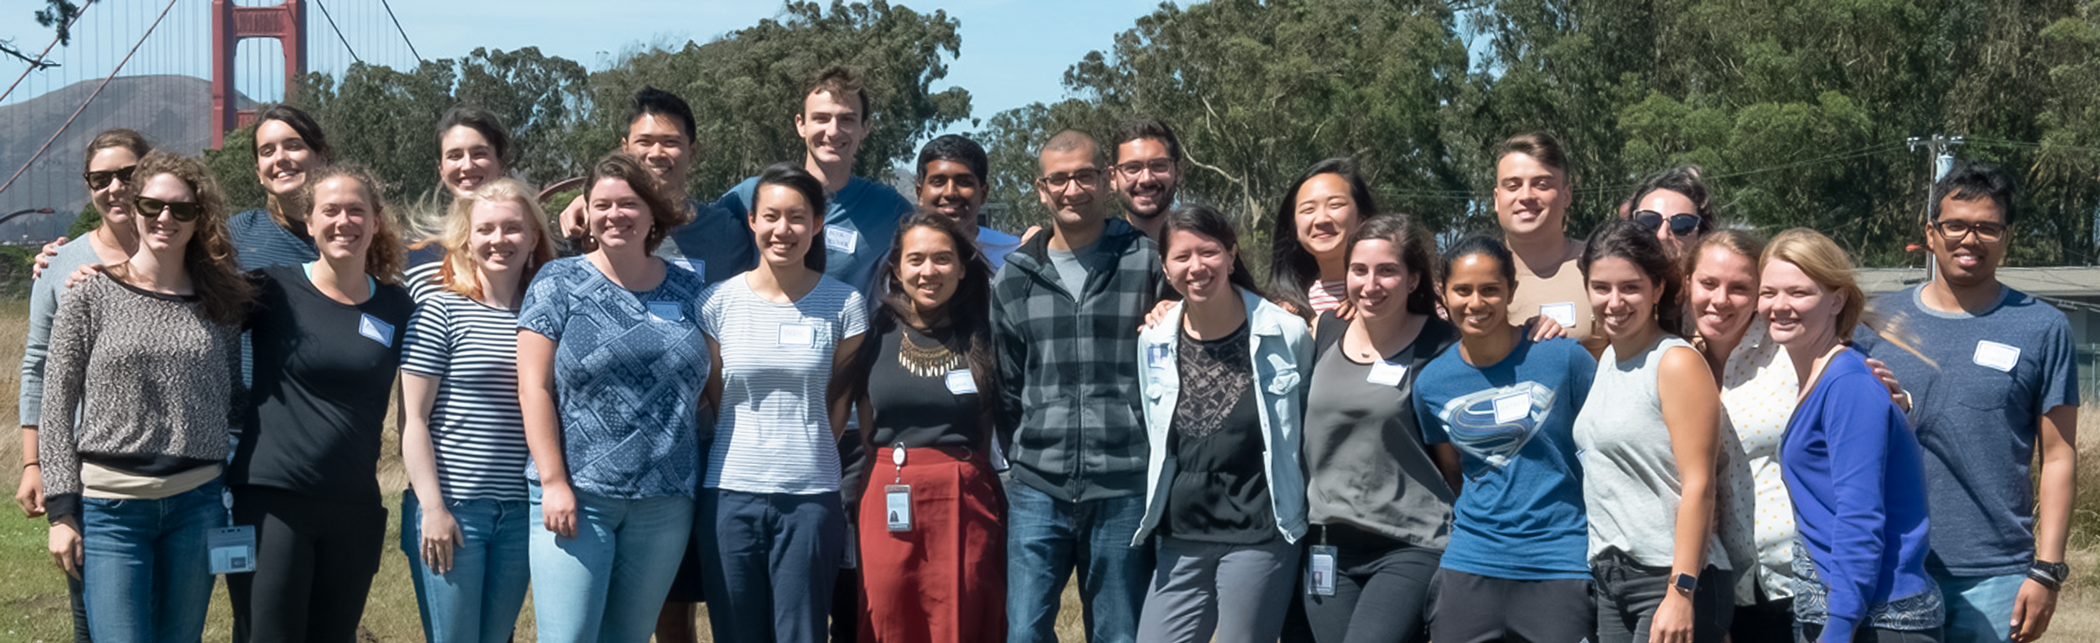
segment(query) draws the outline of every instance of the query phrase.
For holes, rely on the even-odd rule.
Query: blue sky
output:
[[[417,50],[426,58],[459,57],[480,46],[507,50],[536,45],[545,53],[575,60],[594,70],[604,68],[624,50],[651,44],[679,45],[688,40],[703,42],[777,14],[782,4],[767,1],[615,0],[581,3],[571,0],[392,0],[392,7]],[[1088,51],[1109,49],[1114,36],[1159,6],[1147,0],[905,0],[892,3],[926,13],[942,9],[962,23],[962,54],[949,62],[949,76],[934,89],[960,85],[973,93],[973,116],[982,119],[1009,108],[1062,98],[1061,75]],[[136,40],[162,4],[157,0],[120,0],[97,5],[82,19],[81,40],[57,52],[63,70],[39,74],[5,101],[11,103],[76,81],[100,78],[121,58],[128,43]],[[202,76],[208,64],[208,24],[201,18],[209,0],[183,0],[124,73],[186,73]],[[377,0],[323,0],[353,46],[365,58],[402,66],[411,60],[394,42]],[[42,0],[0,0],[0,40],[11,39],[17,48],[39,51],[52,35],[28,16],[43,5]],[[325,19],[310,0],[308,7],[309,64],[319,72],[349,62]],[[242,48],[244,75],[269,77],[252,69],[279,65],[270,41],[247,41]],[[251,78],[240,84],[243,92],[268,101],[282,94],[281,83]],[[19,61],[0,59],[0,82],[10,81],[23,67]],[[241,5],[275,4],[275,0],[236,0]]]

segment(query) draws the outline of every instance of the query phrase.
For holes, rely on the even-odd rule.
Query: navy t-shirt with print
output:
[[[554,260],[539,271],[525,294],[517,326],[556,341],[554,381],[563,452],[571,484],[577,489],[602,496],[627,499],[695,495],[702,468],[699,419],[700,393],[710,373],[710,355],[699,325],[705,283],[696,273],[666,266],[664,280],[653,290],[634,293],[614,283],[584,256]],[[537,464],[528,463],[526,476],[537,484]]]
[[[2017,290],[2005,287],[1999,303],[1978,315],[1932,310],[1919,301],[1920,285],[1884,295],[1870,303],[1868,319],[1875,328],[1859,327],[1853,337],[1857,350],[1886,363],[1913,400],[1912,421],[1924,451],[1934,555],[1927,562],[1959,576],[1994,576],[2024,573],[2034,555],[2032,480],[2030,470],[2040,416],[2055,407],[2079,405],[2076,366],[2068,320],[2060,310]]]

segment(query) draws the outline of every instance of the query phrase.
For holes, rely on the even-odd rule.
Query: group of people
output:
[[[55,249],[35,287],[22,382],[23,510],[50,518],[50,551],[72,585],[79,641],[198,640],[215,574],[227,575],[238,641],[354,641],[389,518],[376,477],[390,397],[400,395],[401,541],[429,641],[509,641],[529,587],[541,640],[689,641],[701,600],[717,641],[1053,641],[1065,584],[1076,577],[1088,640],[1396,642],[2035,641],[2046,631],[2062,581],[2075,463],[2076,372],[2065,315],[1995,279],[2018,209],[2014,184],[1999,168],[1962,162],[1935,184],[1925,238],[1938,268],[1931,281],[1868,301],[1843,250],[1818,231],[1791,229],[1770,239],[1722,225],[1696,168],[1671,168],[1648,179],[1585,241],[1564,232],[1576,176],[1554,137],[1524,133],[1499,146],[1493,194],[1501,235],[1438,239],[1404,214],[1378,211],[1372,188],[1346,158],[1316,163],[1285,190],[1268,225],[1269,269],[1258,282],[1236,229],[1218,210],[1176,198],[1186,160],[1168,124],[1132,116],[1106,142],[1069,130],[1042,144],[1034,192],[1050,217],[1023,239],[978,225],[990,182],[986,151],[963,136],[936,137],[917,156],[914,200],[852,172],[871,115],[855,74],[833,67],[813,77],[792,120],[807,150],[705,203],[686,194],[697,124],[683,99],[653,88],[635,94],[619,150],[593,163],[575,200],[550,217],[532,187],[508,175],[512,141],[494,116],[467,105],[445,113],[436,134],[449,209],[411,223],[300,109],[276,105],[259,113],[253,151],[268,207],[230,215],[210,172],[123,129],[90,143],[84,175],[101,226]]]

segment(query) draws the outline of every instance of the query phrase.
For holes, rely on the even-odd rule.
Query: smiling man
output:
[[[1505,241],[1515,258],[1519,288],[1510,300],[1510,322],[1520,325],[1537,316],[1554,319],[1595,354],[1601,353],[1605,345],[1601,332],[1594,331],[1594,318],[1583,276],[1577,265],[1585,244],[1566,236],[1566,210],[1572,201],[1573,187],[1566,153],[1560,142],[1549,134],[1538,132],[1517,135],[1502,143],[1497,152],[1494,206]]]
[[[2014,181],[2001,167],[1960,161],[1931,188],[1932,219],[1923,230],[1938,271],[1931,281],[1879,297],[1870,304],[1868,319],[1878,320],[1878,332],[1862,325],[1853,338],[1857,349],[1884,361],[1913,396],[1912,422],[1924,450],[1933,553],[1926,561],[1946,600],[1946,642],[1965,643],[2038,640],[2047,629],[2069,569],[2064,563],[2075,486],[2078,383],[2068,320],[2060,310],[1997,281],[1996,268],[2008,250],[2018,208]],[[2039,477],[2029,471],[2038,449],[2041,463]]]
[[[1157,243],[1164,225],[1164,215],[1174,205],[1182,173],[1182,149],[1173,131],[1162,121],[1150,115],[1135,115],[1121,124],[1112,140],[1115,156],[1111,184],[1121,198],[1128,221]]]
[[[1021,246],[1022,239],[978,224],[982,208],[988,196],[988,156],[979,144],[962,136],[950,134],[938,137],[923,146],[918,158],[915,187],[920,209],[938,213],[953,220],[963,229],[976,228],[975,241],[995,271],[1004,266],[1007,254]]]

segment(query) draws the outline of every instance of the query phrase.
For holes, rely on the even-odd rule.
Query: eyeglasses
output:
[[[195,220],[202,212],[202,204],[195,202],[172,202],[144,197],[140,197],[135,200],[136,208],[139,214],[149,219],[158,218],[163,211],[171,215],[176,222],[189,222]]]
[[[1133,161],[1120,164],[1114,168],[1126,178],[1135,178],[1148,170],[1154,175],[1167,175],[1177,168],[1174,161],[1170,159],[1155,159],[1148,162]]]
[[[1679,214],[1667,216],[1652,210],[1642,210],[1634,213],[1631,217],[1635,222],[1651,232],[1662,228],[1666,220],[1672,236],[1686,236],[1696,232],[1700,225],[1702,219],[1696,214]]]
[[[1096,184],[1101,174],[1099,170],[1092,168],[1085,168],[1073,172],[1056,174],[1038,178],[1037,183],[1043,188],[1049,191],[1062,191],[1069,184],[1075,181],[1085,186],[1091,186]]]
[[[137,166],[136,164],[112,170],[102,171],[90,171],[84,172],[83,177],[88,187],[92,190],[100,190],[109,185],[112,180],[120,181],[127,185],[131,184],[133,180],[133,174]]]
[[[1996,223],[1977,223],[1955,220],[1934,221],[1930,224],[1941,236],[1950,241],[1958,240],[1973,232],[1983,241],[1990,242],[1998,241],[2003,238],[2008,226]]]

